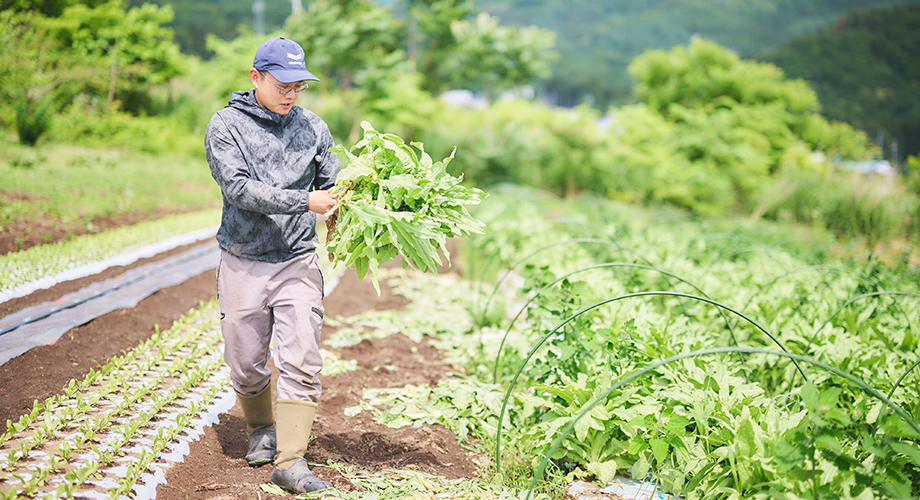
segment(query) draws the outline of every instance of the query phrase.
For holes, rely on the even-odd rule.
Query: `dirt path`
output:
[[[484,459],[459,446],[455,435],[441,426],[393,429],[374,423],[369,411],[347,418],[343,409],[359,404],[366,387],[401,387],[408,384],[436,384],[451,367],[441,362],[439,353],[430,346],[419,344],[400,334],[381,339],[373,339],[336,351],[344,359],[355,359],[358,370],[323,378],[324,391],[314,429],[314,439],[306,458],[316,464],[334,463],[348,465],[360,471],[410,468],[451,479],[476,477]],[[214,272],[206,272],[180,285],[161,290],[139,303],[134,309],[115,311],[68,332],[57,343],[36,348],[0,366],[0,423],[29,412],[34,402],[56,394],[72,379],[82,379],[91,368],[103,365],[112,357],[138,344],[156,331],[169,328],[172,322],[215,294]],[[245,426],[237,405],[220,417],[219,423],[206,429],[203,437],[192,444],[184,462],[167,469],[167,484],[157,487],[157,499],[203,498],[271,498],[259,486],[269,481],[271,467],[249,468],[245,460]],[[327,317],[346,316],[372,309],[399,308],[406,302],[382,284],[383,294],[378,297],[369,281],[359,281],[352,271],[347,271],[324,303]],[[76,280],[0,304],[1,316],[63,295],[152,260],[145,259],[126,267],[112,268],[99,275]],[[333,468],[318,466],[313,471],[345,493],[356,487]],[[328,326],[323,332],[324,340],[336,332]],[[151,259],[156,259],[182,251],[182,247]]]
[[[345,417],[344,409],[360,403],[364,389],[374,387],[401,387],[405,385],[436,384],[451,367],[441,362],[439,353],[432,347],[414,342],[401,334],[381,339],[367,339],[356,345],[337,350],[342,359],[356,359],[359,370],[322,378],[324,390],[314,428],[314,440],[308,449],[307,460],[315,464],[333,463],[353,466],[356,470],[372,472],[388,469],[410,468],[451,479],[476,477],[483,458],[458,445],[456,435],[441,426],[391,429],[373,422],[370,412],[363,412],[353,417]],[[260,485],[269,482],[271,467],[249,468],[245,460],[245,424],[237,405],[227,414],[222,415],[217,425],[209,427],[183,463],[172,467],[167,473],[167,484],[157,488],[157,499],[188,499],[273,498],[260,490]],[[372,309],[399,308],[406,301],[384,286],[379,298],[368,281],[359,282],[353,272],[347,272],[325,302],[327,317],[346,316]],[[332,482],[340,492],[354,491],[356,487],[336,470],[328,467],[314,466],[313,471],[318,477]],[[328,326],[324,331],[324,339],[336,332]]]

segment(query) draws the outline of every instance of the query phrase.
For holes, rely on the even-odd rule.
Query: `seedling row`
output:
[[[221,339],[217,325],[216,301],[211,300],[179,320],[167,332],[159,332],[135,348],[98,369],[94,369],[82,380],[72,380],[62,393],[35,403],[31,412],[15,422],[8,420],[5,431],[0,437],[0,468],[4,481],[0,482],[0,498],[40,497],[69,498],[76,496],[98,498],[118,498],[131,492],[144,475],[151,472],[158,456],[169,451],[200,412],[227,388],[228,381],[221,354]]]

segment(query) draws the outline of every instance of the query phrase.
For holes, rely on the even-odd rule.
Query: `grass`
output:
[[[97,218],[132,212],[150,213],[157,209],[184,210],[219,206],[220,190],[211,177],[204,155],[194,158],[179,156],[157,156],[139,152],[115,149],[95,149],[73,145],[52,143],[34,147],[21,146],[9,135],[0,136],[0,146],[5,151],[0,160],[0,231],[14,223],[20,224],[41,221],[52,221],[56,224],[71,225],[90,224]]]
[[[891,247],[899,242],[917,244],[918,238],[916,216],[920,200],[906,179],[868,176],[845,172],[836,171],[824,174],[808,173],[791,174],[766,190],[750,218],[755,219],[760,217],[788,224],[808,225],[832,231],[841,238],[856,242],[870,249]]]

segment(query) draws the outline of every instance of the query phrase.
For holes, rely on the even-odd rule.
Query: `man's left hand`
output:
[[[326,214],[335,208],[337,201],[337,196],[331,194],[325,190],[310,191],[309,204],[309,210],[321,214]]]

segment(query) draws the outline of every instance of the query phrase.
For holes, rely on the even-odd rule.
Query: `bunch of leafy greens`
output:
[[[368,121],[363,121],[364,138],[348,150],[339,145],[329,151],[346,155],[349,163],[340,172],[332,192],[339,194],[337,214],[325,247],[334,263],[354,266],[360,280],[370,273],[375,289],[380,293],[376,276],[380,265],[399,255],[404,257],[403,266],[436,273],[442,263],[438,250],[443,253],[449,265],[450,256],[446,246],[447,238],[484,232],[484,224],[471,216],[465,206],[479,204],[485,195],[481,190],[461,185],[462,178],[449,175],[446,169],[456,150],[441,162],[433,162],[420,143],[414,142],[407,144],[399,136],[377,132]]]

